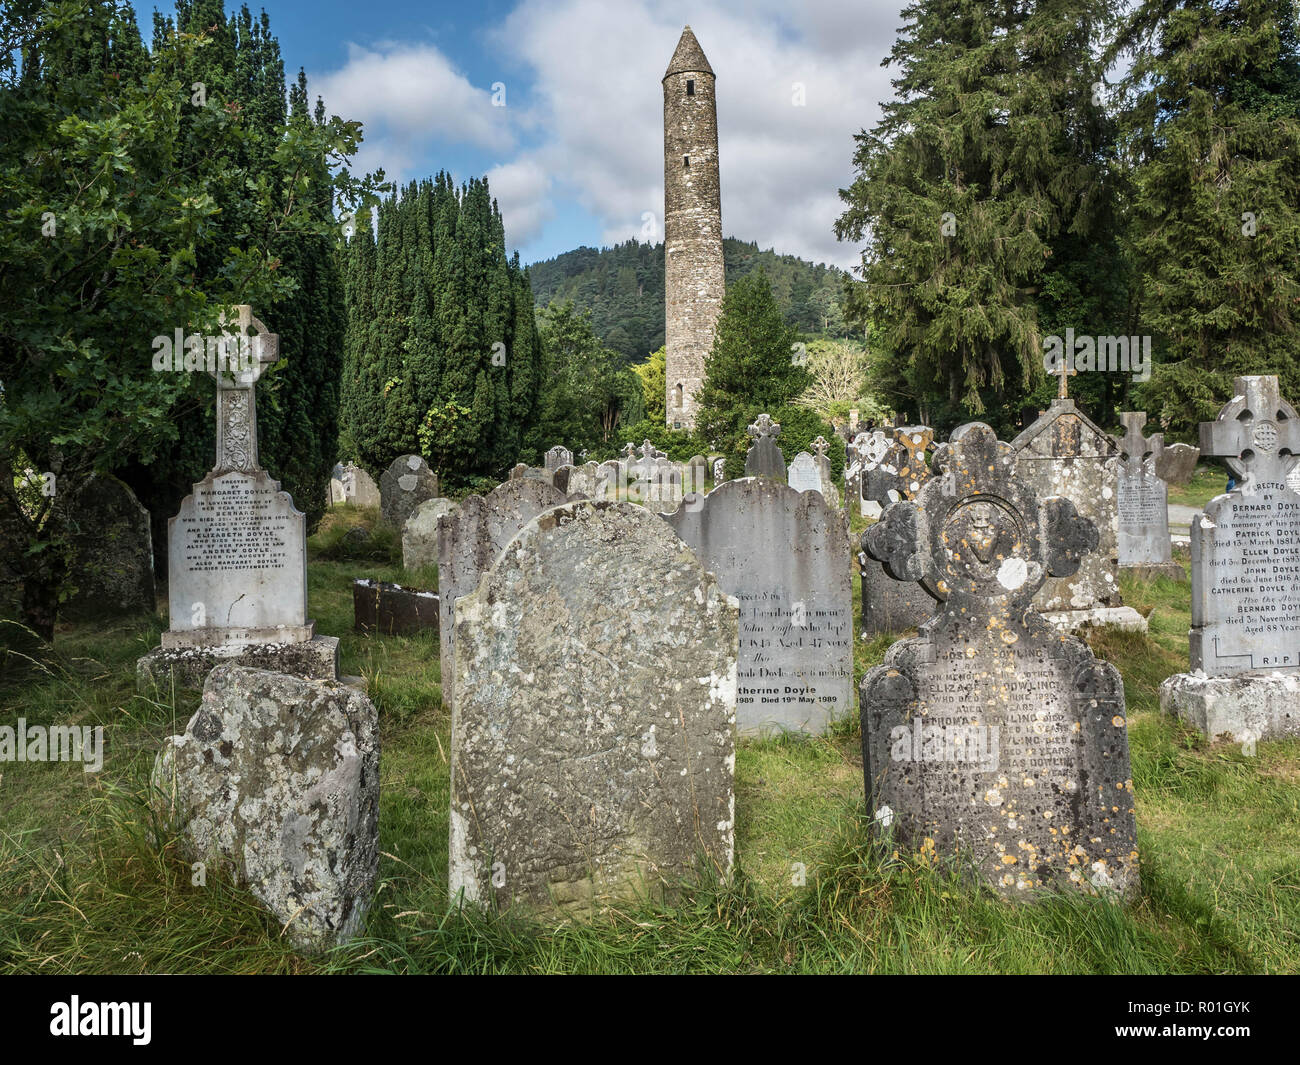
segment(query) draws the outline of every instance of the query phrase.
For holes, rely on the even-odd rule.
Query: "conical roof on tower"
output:
[[[695,72],[703,72],[716,76],[691,28],[688,24],[684,29],[664,76],[666,78],[676,73]]]

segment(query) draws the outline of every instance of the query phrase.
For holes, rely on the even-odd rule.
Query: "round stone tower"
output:
[[[725,288],[721,225],[715,75],[689,25],[684,30],[663,79],[664,103],[666,336],[666,420],[669,427],[694,428],[697,392],[702,384]]]

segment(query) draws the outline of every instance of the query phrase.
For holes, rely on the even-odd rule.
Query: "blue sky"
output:
[[[313,95],[322,94],[331,113],[364,121],[367,139],[356,161],[360,169],[383,167],[390,180],[405,181],[448,169],[458,180],[485,173],[505,215],[508,242],[529,263],[583,244],[598,245],[645,235],[647,215],[662,238],[662,76],[684,24],[690,23],[718,76],[723,233],[784,252],[845,266],[857,263],[859,249],[837,243],[831,229],[840,209],[836,190],[852,181],[853,133],[877,121],[880,100],[890,97],[889,70],[879,66],[901,22],[897,0],[807,0],[712,0],[702,3],[642,0],[481,0],[473,3],[331,0],[267,0],[264,6],[280,43],[288,77],[305,67]],[[504,107],[491,105],[496,83],[504,86]],[[148,25],[147,5],[140,3],[141,23]]]

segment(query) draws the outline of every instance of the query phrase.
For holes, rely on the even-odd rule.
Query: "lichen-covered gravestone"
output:
[[[1099,537],[1099,550],[1085,558],[1077,572],[1068,577],[1048,579],[1035,599],[1035,606],[1064,631],[1077,631],[1089,625],[1112,625],[1145,632],[1146,619],[1130,607],[1124,607],[1118,583],[1118,484],[1119,444],[1092,421],[1064,393],[1068,368],[1062,375],[1061,395],[1051,403],[1050,408],[1010,443],[1017,453],[1017,472],[1042,497],[1064,495],[1096,526]]]
[[[896,581],[886,573],[881,563],[866,552],[864,534],[858,559],[861,582],[861,624],[863,633],[902,632],[919,625],[935,613],[935,601],[919,583]],[[893,442],[882,451],[876,451],[877,459],[863,472],[863,493],[881,512],[894,502],[914,500],[932,475],[925,455],[933,442],[933,431],[927,427],[913,426],[893,429]]]
[[[1213,498],[1191,525],[1192,589],[1192,626],[1189,637],[1192,674],[1177,674],[1163,681],[1160,695],[1162,708],[1186,718],[1212,738],[1226,735],[1242,741],[1300,735],[1300,496],[1287,484],[1287,476],[1300,454],[1300,420],[1294,407],[1281,398],[1276,376],[1248,376],[1235,379],[1233,397],[1214,422],[1200,424],[1201,453],[1224,458],[1238,483],[1232,492]]]
[[[439,497],[423,501],[408,517],[402,531],[402,545],[403,567],[409,571],[425,566],[434,565],[438,563],[438,520],[454,510],[456,504],[447,498]]]
[[[60,608],[59,614],[73,619],[155,612],[156,608],[150,516],[127,485],[109,474],[96,474],[73,496],[60,502],[68,535],[70,582],[77,590]]]
[[[182,849],[192,862],[219,863],[267,907],[298,949],[314,952],[342,943],[357,933],[373,896],[378,870],[379,734],[376,708],[365,695],[337,681],[312,681],[231,664],[214,667],[204,686],[202,702],[181,736],[171,736],[156,759],[152,781],[156,804],[165,821],[181,830]]]
[[[394,460],[381,477],[380,488],[382,518],[400,533],[409,517],[420,504],[439,495],[439,479],[420,455],[403,455]]]
[[[754,441],[747,453],[745,465],[745,477],[765,477],[785,483],[786,479],[786,466],[782,452],[776,442],[776,437],[780,434],[781,428],[779,423],[774,422],[768,414],[762,413],[747,429],[748,434]]]
[[[1177,476],[1189,467],[1186,454],[1190,451],[1190,471],[1194,469],[1199,450],[1182,445],[1165,446],[1162,433],[1145,438],[1142,431],[1147,419],[1145,412],[1122,412],[1119,417],[1126,431],[1120,442],[1121,452],[1117,488],[1118,518],[1118,559],[1120,567],[1144,578],[1163,576],[1180,581],[1187,579],[1182,565],[1173,561],[1168,518],[1167,476]]]
[[[565,494],[550,484],[531,477],[504,482],[486,496],[470,495],[454,510],[440,519],[437,542],[439,567],[441,684],[444,704],[450,705],[454,697],[455,672],[453,611],[456,599],[473,591],[484,573],[511,539],[537,515],[566,501]]]
[[[737,607],[686,545],[654,514],[631,503],[577,502],[546,511],[525,526],[485,574],[475,592],[458,600],[455,613],[456,680],[452,727],[449,889],[454,898],[504,909],[514,904],[583,916],[618,900],[656,895],[707,867],[720,878],[730,873],[733,854]]]
[[[821,492],[821,476],[815,460],[809,452],[800,452],[790,463],[787,470],[787,482],[790,487],[800,492],[815,491]]]
[[[832,720],[852,713],[852,648],[851,553],[843,516],[816,492],[803,493],[768,478],[743,478],[716,487],[696,506],[684,508],[665,519],[740,604],[738,722],[741,734],[761,734],[781,730],[822,733]]]
[[[943,607],[913,638],[893,644],[883,664],[868,671],[860,686],[865,779],[870,810],[877,831],[927,858],[958,856],[1002,894],[1025,898],[1039,889],[1113,889],[1125,896],[1137,895],[1139,874],[1123,683],[1116,668],[1097,659],[1083,641],[1060,633],[1032,608],[1033,596],[1049,576],[1068,576],[1097,545],[1096,529],[1063,497],[1041,498],[1015,471],[1015,454],[988,426],[976,422],[958,429],[934,454],[934,477],[921,488],[916,502],[897,502],[868,534],[868,550],[899,580],[921,581]]]
[[[546,452],[544,459],[545,469],[552,474],[562,466],[573,466],[573,454],[571,450],[557,445]]]

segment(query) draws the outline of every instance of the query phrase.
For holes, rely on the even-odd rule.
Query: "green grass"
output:
[[[1208,501],[1216,496],[1225,492],[1227,481],[1227,472],[1217,464],[1211,465],[1202,463],[1198,465],[1192,479],[1185,485],[1168,487],[1168,501],[1172,503],[1203,508]]]
[[[1295,973],[1300,964],[1300,743],[1263,743],[1251,759],[1233,745],[1213,744],[1157,711],[1158,682],[1187,665],[1188,585],[1167,581],[1123,584],[1126,600],[1151,618],[1150,636],[1103,631],[1092,642],[1125,675],[1142,865],[1143,893],[1130,907],[1100,899],[1062,898],[1018,906],[938,869],[872,847],[863,822],[861,739],[855,720],[844,721],[822,739],[777,738],[741,744],[737,760],[737,869],[732,881],[687,891],[673,904],[629,906],[585,925],[449,912],[446,886],[450,717],[441,705],[437,641],[430,637],[367,637],[351,632],[351,579],[364,575],[418,585],[432,575],[405,574],[390,548],[383,560],[340,557],[340,526],[375,517],[342,512],[311,542],[310,597],[319,631],[341,635],[341,672],[364,676],[381,715],[381,883],[363,936],[322,958],[302,958],[288,946],[278,925],[244,893],[210,874],[205,886],[196,886],[172,839],[157,844],[147,802],[147,775],[162,738],[183,728],[198,702],[196,693],[150,700],[134,692],[133,661],[156,642],[163,620],[63,627],[52,660],[11,669],[0,679],[0,719],[104,725],[108,750],[103,773],[89,775],[70,765],[7,763],[0,778],[0,972],[116,973],[467,972]],[[892,636],[855,641],[855,676],[881,660]]]

